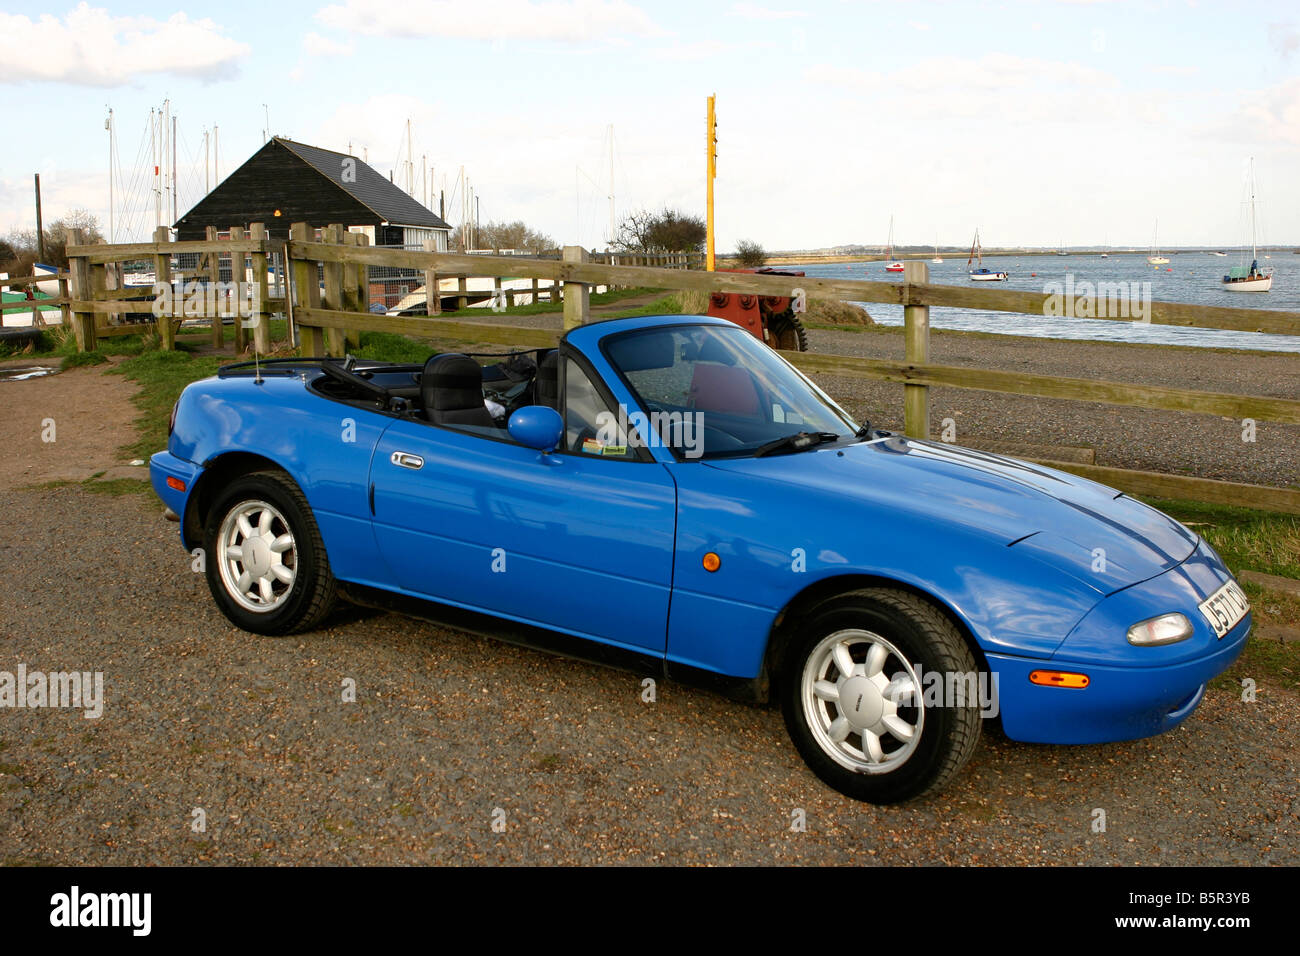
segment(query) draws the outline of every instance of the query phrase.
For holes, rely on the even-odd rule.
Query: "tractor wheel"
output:
[[[768,323],[769,343],[773,348],[781,350],[802,351],[808,351],[806,331],[797,316],[792,311],[770,317]]]

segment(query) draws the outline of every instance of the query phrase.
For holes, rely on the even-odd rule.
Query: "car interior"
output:
[[[413,365],[326,360],[321,362],[322,375],[311,384],[312,389],[332,399],[511,442],[507,426],[511,414],[520,408],[539,404],[559,411],[566,419],[564,450],[590,453],[599,432],[599,415],[609,407],[585,374],[569,359],[567,402],[561,402],[561,357],[558,349],[540,349],[505,353],[438,353],[421,366]],[[615,449],[627,447],[624,441],[601,446],[602,457],[634,457]]]

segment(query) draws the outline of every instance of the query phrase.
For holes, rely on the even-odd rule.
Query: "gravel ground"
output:
[[[384,614],[343,611],[321,631],[281,640],[238,632],[222,619],[156,503],[142,496],[107,497],[77,486],[45,491],[1,491],[0,558],[11,586],[0,603],[1,669],[103,671],[106,703],[97,721],[66,710],[0,710],[0,862],[40,864],[327,863],[493,863],[1300,864],[1297,783],[1300,698],[1264,683],[1249,705],[1234,691],[1212,688],[1196,716],[1174,732],[1143,742],[1076,748],[1019,745],[987,732],[971,765],[944,793],[906,806],[880,809],[841,798],[808,773],[786,738],[779,714],[676,685],[660,685],[656,703],[642,703],[640,677],[554,657]],[[355,704],[340,700],[346,677],[358,684]],[[206,832],[191,832],[194,809],[206,813]],[[806,812],[807,832],[791,831],[794,811]],[[1106,832],[1092,832],[1097,809],[1106,810]]]

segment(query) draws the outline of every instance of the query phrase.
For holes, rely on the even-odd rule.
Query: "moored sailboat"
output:
[[[895,259],[894,246],[894,228],[893,217],[891,216],[888,239],[883,254],[886,260],[885,271],[888,272],[900,273],[905,271],[903,262]]]
[[[1264,270],[1258,263],[1255,204],[1255,187],[1252,157],[1250,168],[1249,184],[1251,232],[1251,263],[1249,267],[1241,266],[1232,268],[1222,279],[1223,286],[1227,291],[1242,292],[1270,292],[1273,279],[1273,269]]]
[[[968,276],[971,281],[1004,281],[1008,279],[1008,274],[1003,271],[991,270],[983,266],[982,255],[982,248],[980,244],[978,229],[977,228],[968,260]],[[977,267],[971,268],[974,262],[978,263]]]

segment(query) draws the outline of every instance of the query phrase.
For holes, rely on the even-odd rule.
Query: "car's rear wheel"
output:
[[[821,603],[795,625],[778,674],[778,691],[790,737],[810,768],[826,783],[848,796],[873,803],[892,803],[910,799],[941,787],[958,773],[974,752],[981,729],[978,673],[972,653],[953,623],[928,601],[911,593],[883,588],[852,592]]]
[[[207,555],[206,572],[209,587],[221,611],[236,625],[251,632],[272,635],[286,634],[314,628],[331,610],[336,597],[336,586],[318,528],[305,497],[288,476],[278,472],[256,472],[237,479],[219,495],[209,513],[204,538]]]

